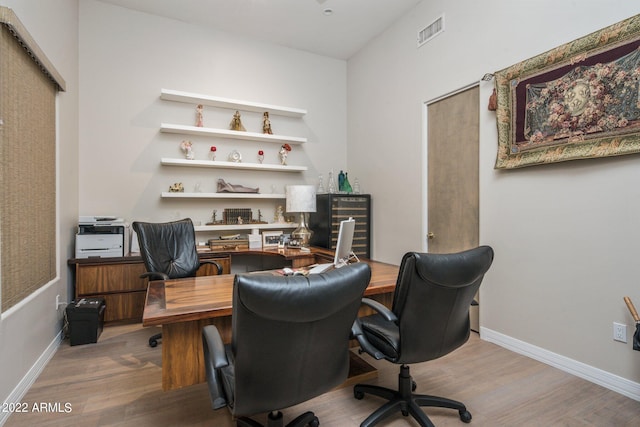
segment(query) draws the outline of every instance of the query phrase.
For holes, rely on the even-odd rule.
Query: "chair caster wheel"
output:
[[[462,422],[466,423],[470,423],[472,418],[472,416],[469,411],[465,411],[459,411],[459,415]]]
[[[364,394],[363,392],[357,391],[354,390],[354,397],[358,400],[362,400],[364,398]]]
[[[157,346],[158,344],[157,340],[149,340],[149,346],[153,348]]]
[[[308,423],[309,427],[319,427],[319,420],[316,416],[313,420]]]

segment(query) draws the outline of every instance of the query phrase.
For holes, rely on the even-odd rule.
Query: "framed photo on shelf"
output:
[[[263,243],[263,248],[277,248],[280,241],[280,238],[283,233],[283,231],[272,231],[268,232],[264,232],[262,233]]]

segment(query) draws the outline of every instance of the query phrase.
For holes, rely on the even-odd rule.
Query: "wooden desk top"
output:
[[[218,249],[212,250],[207,247],[198,246],[198,254],[201,259],[224,257],[232,255],[255,255],[281,257],[288,260],[302,259],[317,255],[326,257],[329,261],[333,259],[333,251],[321,248],[313,247],[311,253],[302,251],[299,249],[281,249],[276,248],[270,249]],[[108,257],[72,258],[67,261],[68,265],[83,264],[119,264],[142,263],[142,258],[138,252],[132,252],[122,257]]]
[[[143,317],[143,325],[148,326],[182,322],[231,315],[232,311],[232,296],[233,284],[235,275],[230,274],[215,276],[209,276],[161,281],[154,281],[149,283]],[[395,287],[399,266],[373,261],[361,260],[370,265],[372,273],[371,281],[365,292],[365,296],[387,293],[392,292]]]

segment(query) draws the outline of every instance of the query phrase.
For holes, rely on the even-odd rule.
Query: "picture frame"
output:
[[[283,231],[272,231],[268,232],[262,232],[263,244],[263,248],[278,248],[281,236],[283,233]]]
[[[640,14],[632,17],[495,73],[496,115],[498,134],[498,149],[495,169],[509,169],[572,160],[624,155],[640,152]]]

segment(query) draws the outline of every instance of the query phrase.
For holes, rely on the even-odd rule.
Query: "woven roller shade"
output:
[[[55,100],[58,86],[42,69],[42,64],[37,62],[24,44],[16,36],[12,28],[2,24],[0,28],[0,150],[0,251],[1,311],[5,311],[45,284],[56,278],[56,157]]]

